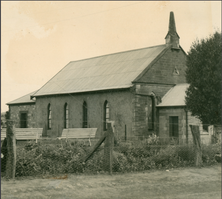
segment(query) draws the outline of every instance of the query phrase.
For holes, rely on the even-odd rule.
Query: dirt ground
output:
[[[53,179],[52,177],[36,178],[30,178],[16,179],[15,181],[2,179],[1,184],[1,199],[7,199],[11,198],[28,199],[44,198],[59,199],[107,199],[105,198],[114,199],[209,199],[221,199],[221,163],[210,167],[200,168],[184,168],[168,170],[158,170],[138,173],[114,174],[111,176],[107,174],[89,175],[77,175],[57,176],[57,178],[65,178],[63,179]]]

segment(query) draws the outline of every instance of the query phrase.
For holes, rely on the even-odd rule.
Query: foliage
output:
[[[221,144],[219,141],[218,143],[211,145],[203,145],[202,148],[202,158],[204,163],[208,164],[212,164],[216,162],[215,157],[216,154],[221,154]]]
[[[46,145],[39,143],[37,144],[33,143],[29,143],[23,148],[17,151],[16,174],[17,176],[21,176],[41,174],[55,174],[71,172],[78,173],[83,172],[83,165],[81,164],[81,160],[86,154],[88,150],[86,146],[80,145],[82,144],[75,142],[77,143],[66,143],[63,145]]]
[[[216,32],[208,38],[200,40],[195,41],[192,45],[188,53],[187,60],[187,64],[186,77],[187,81],[190,85],[186,93],[186,100],[185,98],[187,108],[193,115],[198,117],[204,124],[221,124],[221,61],[222,57],[221,40],[221,33]]]
[[[23,147],[17,150],[16,176],[47,175],[55,175],[69,173],[89,173],[91,174],[100,172],[104,172],[104,148],[102,145],[85,164],[83,160],[90,151],[90,147],[80,142],[54,144],[46,145],[46,144],[30,142]],[[192,166],[194,163],[194,155],[195,155],[193,147],[188,145],[161,145],[156,141],[159,139],[152,136],[146,140],[140,141],[134,141],[120,142],[114,147],[113,156],[113,172],[125,172],[142,171],[151,169],[172,168],[184,166]],[[214,156],[221,151],[221,143],[207,146],[202,145],[203,162],[207,164],[212,164],[216,162]]]

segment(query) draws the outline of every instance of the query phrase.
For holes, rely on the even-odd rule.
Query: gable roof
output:
[[[7,105],[20,104],[35,103],[35,101],[33,98],[31,101],[30,96],[32,95],[37,91],[33,91],[35,92],[32,92],[26,95],[12,101],[8,103],[7,104]]]
[[[32,95],[33,97],[37,96],[58,94],[62,94],[83,92],[104,90],[111,89],[129,88],[133,85],[132,81],[150,65],[163,51],[167,49],[166,44],[145,48],[122,52],[91,58],[77,61],[73,61],[69,63],[58,73],[41,88],[37,92]]]
[[[185,83],[183,84],[178,84],[176,85],[167,92],[162,99],[162,102],[156,107],[163,107],[180,106],[186,106],[185,102],[185,98],[186,94],[185,92],[189,86],[190,85]]]

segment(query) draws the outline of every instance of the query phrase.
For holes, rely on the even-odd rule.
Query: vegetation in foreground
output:
[[[40,142],[36,144],[31,142],[26,144],[26,145],[17,149],[16,176],[24,176],[49,175],[71,173],[88,173],[92,174],[94,173],[103,172],[104,152],[102,145],[86,163],[82,162],[85,156],[90,152],[91,148],[80,141],[71,142],[67,142],[60,141],[60,144],[47,145]],[[147,140],[142,141],[138,143],[132,142],[119,142],[115,145],[113,155],[114,159],[113,164],[113,172],[124,172],[143,171],[151,169],[159,169],[164,168],[166,169],[179,167],[194,166],[195,152],[193,146],[183,145],[160,145],[157,137],[152,137]],[[203,144],[202,151],[203,165],[210,165],[216,163],[215,154],[220,153],[222,144],[218,143],[207,146]]]

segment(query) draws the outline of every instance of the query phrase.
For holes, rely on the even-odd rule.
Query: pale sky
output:
[[[127,1],[88,1],[52,1],[1,1],[1,112],[9,110],[6,103],[11,101],[38,89],[41,87],[67,64],[72,61],[118,52],[163,44],[166,43],[164,39],[168,31],[169,15],[170,11],[174,11],[177,31],[180,37],[180,44],[187,53],[194,39],[200,39],[205,38],[214,33],[216,30],[221,31],[221,1],[177,1]]]

